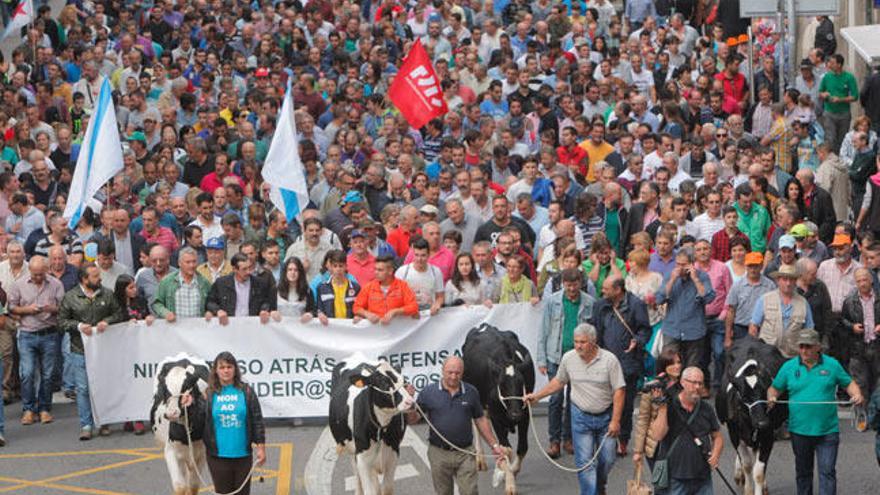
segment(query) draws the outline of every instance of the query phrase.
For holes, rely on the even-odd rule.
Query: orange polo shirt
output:
[[[356,315],[359,310],[365,310],[382,317],[393,309],[404,308],[404,314],[414,317],[418,312],[418,304],[412,290],[405,281],[394,277],[386,292],[383,291],[379,280],[373,280],[363,286],[356,299],[353,306],[353,311]]]

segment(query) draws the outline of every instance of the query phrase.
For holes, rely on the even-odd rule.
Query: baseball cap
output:
[[[832,242],[829,247],[846,246],[851,245],[852,241],[850,236],[846,234],[835,234]]]
[[[787,248],[794,249],[796,244],[795,238],[791,235],[786,234],[780,237],[778,243],[779,249]]]
[[[255,77],[268,77],[270,73],[269,69],[266,67],[261,67],[256,69],[255,73]]]
[[[363,230],[359,229],[354,229],[351,231],[350,238],[352,239],[356,237],[360,237],[364,238],[367,237],[365,232]]]
[[[428,204],[422,206],[419,210],[420,214],[421,213],[432,215],[437,215],[439,214],[439,210],[436,206]]]
[[[820,340],[819,335],[817,331],[813,329],[802,329],[797,337],[797,345],[812,345],[810,346],[820,345]]]
[[[356,203],[363,202],[363,196],[357,191],[349,191],[345,195],[340,202],[341,205],[352,203]]]
[[[225,240],[220,237],[214,237],[209,239],[205,244],[206,249],[214,249],[221,250],[225,249]]]
[[[745,260],[745,265],[759,265],[763,264],[763,255],[759,252],[751,252],[746,255]]]
[[[813,233],[806,225],[802,224],[797,224],[792,227],[789,231],[790,235],[796,238],[803,238],[807,237]]]
[[[144,133],[140,131],[135,131],[126,139],[129,141],[139,141],[145,143],[146,143],[146,138]]]

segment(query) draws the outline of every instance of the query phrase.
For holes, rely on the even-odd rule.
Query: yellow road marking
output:
[[[294,447],[293,443],[284,443],[279,446],[278,476],[276,484],[276,495],[289,495],[290,493],[293,452]]]
[[[31,481],[14,478],[4,477],[0,477],[0,481],[19,484],[19,486],[13,487],[6,487],[14,489],[11,491],[32,487],[43,487],[66,491],[71,491],[96,495],[130,495],[123,492],[116,492],[97,489],[87,488],[61,484],[51,483],[47,483],[36,481]]]
[[[56,481],[67,480],[145,462],[164,458],[159,448],[138,448],[134,449],[113,449],[86,451],[67,451],[8,454],[0,455],[0,459],[19,459],[42,458],[65,456],[110,455],[123,455],[135,458],[80,470],[39,480],[29,480],[0,476],[0,482],[12,483],[13,485],[0,488],[0,493],[12,492],[31,487],[40,487],[93,495],[130,495],[124,492],[117,492],[85,487],[81,487],[55,483]],[[279,464],[277,470],[265,468],[257,468],[254,472],[264,479],[277,479],[276,488],[276,495],[288,495],[290,491],[293,449],[293,443],[278,443],[266,445],[279,448]],[[205,487],[199,491],[205,491],[210,487]]]

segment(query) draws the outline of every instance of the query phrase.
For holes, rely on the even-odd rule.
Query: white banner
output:
[[[253,386],[259,396],[264,416],[277,418],[326,417],[328,410],[331,373],[335,363],[358,351],[369,358],[385,357],[392,365],[400,367],[407,380],[419,389],[438,380],[443,359],[453,353],[459,354],[467,333],[472,328],[486,322],[502,330],[513,330],[535,359],[543,306],[534,307],[524,304],[495,305],[491,310],[481,306],[449,308],[432,317],[422,316],[419,320],[399,316],[389,325],[373,325],[365,320],[356,325],[349,320],[334,320],[326,327],[315,321],[304,325],[292,319],[261,325],[257,318],[232,318],[228,326],[221,326],[216,319],[209,323],[199,319],[184,320],[171,324],[158,320],[149,328],[142,322],[113,325],[100,335],[83,336],[91,398],[96,425],[148,419],[153,393],[153,377],[160,361],[183,352],[210,361],[221,351],[230,351],[237,358],[245,380]],[[538,388],[547,381],[538,374]]]

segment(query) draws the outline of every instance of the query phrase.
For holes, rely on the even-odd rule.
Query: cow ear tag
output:
[[[357,379],[354,383],[355,386],[359,388],[363,388],[364,387],[364,383],[363,380]]]

